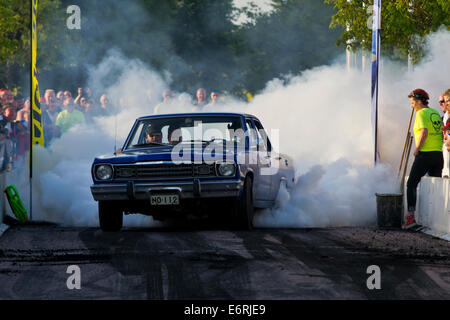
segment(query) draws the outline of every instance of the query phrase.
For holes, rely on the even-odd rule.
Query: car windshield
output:
[[[158,118],[140,120],[135,127],[130,139],[125,149],[131,149],[155,147],[175,145],[179,143],[202,144],[236,142],[240,142],[243,135],[243,130],[241,118],[237,116],[194,116]]]

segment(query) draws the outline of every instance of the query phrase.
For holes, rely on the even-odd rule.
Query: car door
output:
[[[261,123],[256,119],[252,119],[254,125],[254,129],[256,129],[257,147],[257,160],[259,184],[259,192],[256,197],[260,201],[262,201],[264,206],[270,206],[270,203],[273,199],[273,175],[274,171],[272,165],[272,160],[270,154],[271,145],[267,135]]]

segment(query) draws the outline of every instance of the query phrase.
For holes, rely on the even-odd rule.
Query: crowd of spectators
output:
[[[192,112],[209,112],[213,111],[212,107],[215,107],[219,105],[223,102],[224,97],[220,91],[215,90],[210,92],[210,101],[208,102],[206,89],[202,88],[198,88],[195,99],[192,102],[193,107],[192,108]],[[162,101],[153,107],[153,114],[164,113],[171,113],[171,106],[175,101],[175,94],[170,90],[164,90],[162,96]],[[149,92],[147,94],[151,96]]]
[[[52,89],[47,89],[40,100],[42,124],[43,128],[45,145],[48,146],[53,139],[60,136],[75,124],[92,121],[94,117],[108,115],[111,111],[108,98],[106,94],[101,95],[99,99],[95,99],[89,88],[78,88],[77,95],[74,100],[69,90],[56,92]],[[1,110],[0,119],[0,172],[9,171],[17,160],[23,158],[29,149],[30,142],[29,131],[31,104],[29,98],[23,99],[16,98],[10,90],[4,88],[0,90],[0,106]]]
[[[46,147],[56,138],[67,132],[72,126],[84,122],[88,123],[92,122],[94,117],[112,114],[113,109],[106,93],[96,97],[89,88],[79,87],[74,99],[70,90],[64,90],[56,91],[48,88],[40,98],[42,124],[44,133],[44,141]],[[30,142],[29,129],[31,107],[30,98],[23,99],[15,97],[9,89],[3,88],[0,92],[0,172],[11,170],[13,163],[24,157],[29,149]],[[192,111],[207,111],[221,103],[223,96],[219,91],[213,91],[209,93],[210,101],[204,88],[199,88],[194,99]],[[151,104],[149,111],[155,114],[170,112],[170,108],[166,108],[175,101],[175,94],[169,90],[164,90],[161,102]],[[127,103],[123,97],[118,102],[118,106],[124,108]],[[149,101],[153,101],[149,90],[147,93]]]

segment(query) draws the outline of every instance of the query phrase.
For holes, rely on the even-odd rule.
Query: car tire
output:
[[[253,199],[252,184],[252,180],[248,175],[245,180],[243,189],[240,197],[234,201],[232,213],[232,224],[233,228],[241,230],[251,230],[253,227],[253,218],[254,214]]]
[[[116,232],[121,230],[123,223],[123,211],[119,208],[111,201],[98,201],[98,208],[100,227],[102,231],[109,232]]]

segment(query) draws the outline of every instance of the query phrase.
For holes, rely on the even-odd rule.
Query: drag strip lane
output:
[[[118,233],[104,233],[97,228],[66,228],[54,225],[32,225],[28,226],[13,226],[0,239],[0,299],[165,299],[169,300],[198,299],[371,299],[450,299],[450,275],[450,244],[442,240],[436,240],[424,234],[408,234],[391,232],[384,234],[371,228],[359,229],[350,228],[324,229],[259,229],[251,231],[235,231],[211,229],[200,227],[178,228],[126,229]],[[381,268],[381,290],[369,290],[365,284],[369,275],[365,272],[368,266],[374,264]],[[81,272],[81,290],[69,290],[65,284],[69,276],[66,272],[69,265],[79,265]],[[382,239],[401,239],[406,249],[405,241],[423,244],[421,249],[413,248],[409,251],[382,243]],[[360,238],[365,232],[367,237]]]

